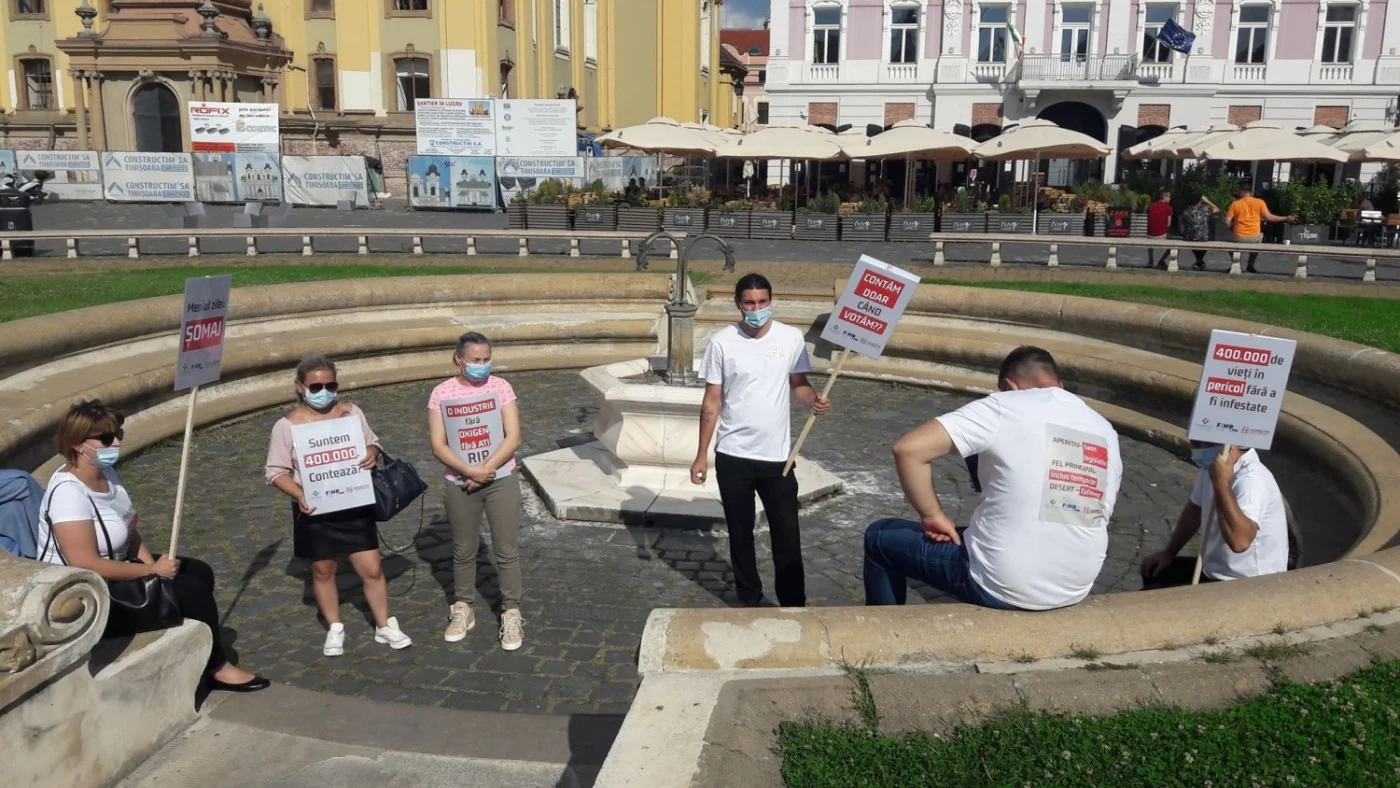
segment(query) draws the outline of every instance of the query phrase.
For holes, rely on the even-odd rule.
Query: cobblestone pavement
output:
[[[561,713],[625,713],[637,683],[635,660],[645,619],[652,608],[734,605],[725,538],[720,534],[556,522],[533,493],[527,493],[521,542],[525,577],[526,647],[510,654],[495,643],[498,586],[486,552],[480,554],[478,625],[461,644],[442,641],[451,575],[451,545],[441,506],[441,489],[425,439],[425,405],[432,381],[352,392],[390,452],[413,461],[435,488],[426,496],[426,527],[403,556],[385,555],[392,611],[415,644],[396,653],[374,643],[358,581],[347,565],[342,567],[341,586],[348,630],[346,656],[328,661],[319,654],[323,633],[310,590],[308,566],[292,557],[289,500],[261,482],[268,433],[280,412],[263,412],[198,433],[192,452],[190,490],[180,552],[209,561],[216,573],[226,632],[242,664],[287,685],[375,699],[478,710]],[[805,511],[802,531],[810,605],[861,605],[862,528],[877,517],[908,513],[891,464],[889,446],[895,435],[968,399],[901,385],[843,380],[834,389],[835,411],[814,430],[804,454],[843,478],[849,491]],[[1108,558],[1093,591],[1098,593],[1135,589],[1137,557],[1160,547],[1194,479],[1193,468],[1156,447],[1123,440],[1126,475],[1111,530]],[[522,457],[546,451],[588,432],[597,407],[575,373],[542,372],[509,376],[520,396],[526,433]],[[180,450],[178,439],[158,444],[121,465],[120,471],[142,513],[146,538],[157,547],[166,543]],[[964,524],[977,503],[960,460],[940,461],[935,471],[945,508]],[[395,546],[411,541],[419,521],[416,505],[384,528],[384,537]],[[771,594],[771,562],[760,538],[760,562]],[[916,588],[910,602],[939,601],[932,589]]]
[[[292,208],[287,227],[439,228],[484,229],[505,228],[505,215],[480,212],[406,210],[401,200],[389,200],[384,210],[345,212],[323,208]],[[864,252],[897,266],[932,262],[932,244],[738,240],[733,242],[739,261],[768,261],[855,260]],[[58,202],[35,207],[36,230],[79,229],[163,228],[170,227],[159,205]],[[1365,260],[1313,256],[1309,261],[1309,277],[1361,281]],[[1108,251],[1100,247],[1077,247],[1060,240],[1059,260],[1064,270],[1104,268]],[[1044,267],[1047,251],[1044,245],[1005,244],[1001,252],[1006,268]],[[1291,279],[1296,267],[1297,255],[1264,253],[1258,261],[1259,279]],[[949,244],[946,254],[950,265],[985,265],[991,254],[990,244]],[[1207,258],[1208,274],[1190,271],[1190,255],[1184,255],[1182,277],[1221,279],[1230,266],[1224,254],[1213,251]],[[188,248],[184,238],[143,240],[141,253],[185,257]],[[241,255],[247,250],[241,238],[205,240],[204,252]],[[238,206],[208,205],[210,228],[231,228]],[[83,254],[126,256],[125,240],[83,243]],[[477,242],[481,254],[516,254],[519,245],[513,239],[484,239]],[[259,242],[261,252],[299,254],[300,238],[268,239]],[[371,251],[411,252],[411,238],[369,238]],[[355,238],[317,240],[318,253],[356,253]],[[430,253],[466,253],[465,241],[426,238],[425,249]],[[1124,269],[1146,270],[1146,249],[1121,250],[1117,263]],[[585,255],[617,255],[616,242],[584,242],[581,247]],[[1379,260],[1376,279],[1400,282],[1400,263]],[[531,243],[537,253],[568,253],[567,241]],[[40,256],[62,258],[65,253],[62,242],[39,242]],[[719,259],[713,245],[696,250],[696,259]]]

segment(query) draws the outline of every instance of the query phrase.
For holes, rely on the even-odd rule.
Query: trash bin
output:
[[[25,193],[12,189],[0,189],[0,235],[8,236],[10,232],[30,231],[34,229],[30,197]],[[32,255],[34,248],[34,241],[23,240],[11,242],[11,249],[14,254]]]

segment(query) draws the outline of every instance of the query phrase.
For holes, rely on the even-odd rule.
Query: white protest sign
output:
[[[180,391],[217,381],[220,377],[225,327],[231,284],[231,275],[186,279],[184,299],[184,308],[174,390]]]
[[[1188,432],[1188,439],[1219,444],[1231,444],[1245,448],[1269,449],[1272,444],[1297,343],[1292,340],[1219,330],[1214,330],[1211,336]]]
[[[441,402],[441,408],[447,440],[450,447],[468,465],[478,465],[485,461],[504,439],[504,431],[499,399],[494,393],[481,396]],[[509,473],[503,468],[496,470],[496,479]]]
[[[415,126],[418,154],[495,156],[496,150],[495,101],[487,99],[453,99],[421,98],[415,100]]]
[[[371,472],[359,466],[367,451],[359,417],[350,416],[292,426],[293,443],[306,502],[319,515],[375,504],[375,498]]]
[[[871,358],[879,358],[920,281],[918,276],[870,257],[862,255],[849,280],[846,288],[833,309],[821,337],[825,341],[854,351]]]
[[[200,152],[246,153],[250,152],[277,153],[280,149],[280,106],[275,103],[245,103],[190,101],[187,106],[192,151]]]

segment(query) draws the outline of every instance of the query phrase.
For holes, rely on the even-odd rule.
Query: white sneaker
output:
[[[400,630],[395,617],[390,617],[384,627],[376,628],[374,639],[376,643],[389,645],[394,651],[412,646],[412,640]]]
[[[523,626],[525,622],[518,610],[511,609],[504,612],[500,634],[501,647],[507,651],[513,651],[519,649],[523,644]]]
[[[451,643],[459,642],[465,638],[468,631],[474,628],[476,624],[474,612],[466,602],[456,602],[449,608],[450,620],[444,634],[445,641]]]
[[[331,624],[327,632],[322,651],[324,656],[329,657],[343,656],[344,650],[345,633],[343,623],[338,622]]]

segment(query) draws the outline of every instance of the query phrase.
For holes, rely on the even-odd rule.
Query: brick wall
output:
[[[1139,106],[1137,127],[1151,126],[1170,127],[1171,104],[1145,104]]]
[[[901,121],[914,119],[915,109],[915,103],[885,103],[884,108],[884,125],[889,126]]]
[[[1313,125],[1325,125],[1340,129],[1347,125],[1350,114],[1348,106],[1316,106]]]
[[[828,124],[834,126],[838,125],[838,104],[834,102],[813,102],[808,105],[807,117],[809,125]]]
[[[1262,118],[1262,105],[1230,105],[1228,111],[1227,121],[1231,124],[1241,126],[1249,122],[1257,121]]]
[[[1003,125],[1003,108],[1002,104],[984,103],[974,103],[972,115],[972,126],[989,124],[999,126]]]

